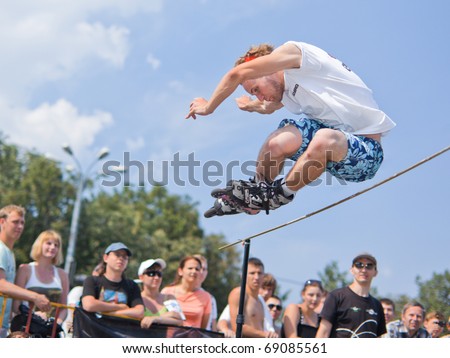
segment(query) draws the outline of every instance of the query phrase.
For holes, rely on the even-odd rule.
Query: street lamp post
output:
[[[77,166],[78,172],[78,177],[76,198],[72,214],[70,231],[68,247],[66,257],[64,270],[68,273],[70,282],[72,283],[75,270],[75,250],[77,238],[79,221],[83,194],[86,184],[86,180],[89,176],[89,172],[97,162],[105,158],[109,154],[109,150],[107,148],[103,148],[97,155],[95,159],[84,172],[81,165],[69,145],[64,145],[63,150],[72,157]]]

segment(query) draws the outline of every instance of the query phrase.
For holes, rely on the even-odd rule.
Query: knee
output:
[[[286,127],[279,129],[270,135],[267,139],[265,144],[266,150],[276,157],[288,157],[294,154],[299,150],[302,143],[302,138],[301,134],[298,129],[292,126],[286,126]]]
[[[318,155],[322,157],[324,154],[330,160],[336,156],[336,154],[341,157],[341,153],[345,153],[347,149],[347,143],[345,135],[341,132],[336,130],[325,128],[317,131],[317,132],[311,141],[306,151],[307,155],[313,157]]]

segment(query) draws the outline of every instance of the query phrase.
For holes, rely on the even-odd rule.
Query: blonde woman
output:
[[[20,265],[15,280],[15,284],[19,286],[46,296],[52,302],[66,305],[69,286],[68,274],[63,269],[56,267],[63,262],[62,247],[62,240],[60,235],[54,230],[46,230],[39,235],[33,244],[31,249],[30,256],[34,261],[27,264]],[[60,325],[67,316],[67,310],[63,308],[58,315],[57,321]],[[13,304],[13,309],[15,313],[19,313],[19,307],[21,303],[28,305],[28,302],[15,300]],[[34,312],[46,320],[55,311],[53,310],[49,313],[40,311]]]

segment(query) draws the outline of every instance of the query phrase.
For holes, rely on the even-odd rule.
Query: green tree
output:
[[[6,143],[6,138],[0,133],[0,203],[13,203],[18,199],[16,189],[20,186],[22,174],[22,165],[19,152],[19,147],[12,145]]]
[[[15,247],[16,260],[18,264],[29,261],[29,253],[33,242],[40,233],[47,229],[59,230],[64,237],[67,231],[70,203],[67,198],[72,196],[74,189],[70,184],[64,181],[63,176],[59,163],[31,151],[25,151],[14,145],[7,144],[5,139],[0,136],[0,206],[14,204],[23,206],[27,210],[25,230]]]
[[[331,263],[325,266],[323,273],[318,273],[319,278],[322,282],[324,288],[329,292],[338,288],[347,286],[352,282],[347,279],[348,271],[339,271],[339,269],[337,261],[332,261]]]
[[[75,258],[77,265],[77,274],[89,274],[101,258],[104,250],[111,242],[122,241],[134,252],[126,274],[131,278],[137,278],[137,270],[140,262],[149,258],[162,257],[167,263],[163,285],[168,285],[174,280],[179,262],[185,255],[199,253],[208,258],[209,274],[204,286],[217,298],[219,308],[224,307],[230,290],[239,283],[239,256],[234,249],[221,251],[217,248],[227,243],[221,235],[205,235],[199,224],[199,215],[195,205],[188,196],[170,195],[165,187],[153,187],[149,192],[142,188],[125,187],[122,191],[116,190],[112,193],[101,192],[90,199],[84,199],[81,215]]]
[[[199,214],[194,203],[186,196],[170,195],[165,187],[153,187],[150,191],[142,187],[137,188],[127,187],[110,192],[95,190],[92,183],[88,183],[82,203],[75,257],[77,274],[89,274],[102,257],[105,248],[112,242],[121,241],[127,244],[134,253],[126,274],[131,278],[137,278],[137,268],[141,261],[150,258],[163,257],[168,264],[165,274],[163,285],[169,284],[173,281],[180,259],[188,254],[200,253],[207,257],[209,264],[209,274],[204,287],[216,297],[219,309],[225,307],[229,291],[239,283],[239,256],[233,247],[219,252],[218,248],[226,243],[222,235],[205,235],[199,224]],[[41,231],[48,229],[54,229],[60,232],[63,238],[65,256],[70,228],[70,224],[76,193],[76,178],[62,171],[60,163],[49,159],[33,151],[27,151],[8,143],[0,132],[0,207],[13,203],[25,207],[27,211],[25,230],[15,247],[16,261],[18,265],[30,261],[29,254],[32,244]]]
[[[450,271],[446,270],[443,274],[433,273],[432,278],[424,282],[419,275],[416,279],[416,282],[419,288],[419,292],[418,301],[423,304],[427,311],[437,310],[443,313],[445,317],[450,316]]]

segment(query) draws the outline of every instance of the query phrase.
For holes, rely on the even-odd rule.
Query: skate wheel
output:
[[[230,191],[225,188],[216,188],[218,189],[213,189],[211,192],[211,196],[215,198],[219,198],[225,195],[227,195],[227,197],[230,193]]]
[[[206,211],[205,210],[204,216],[205,218],[209,218],[213,217],[217,215],[217,213],[214,207],[211,207],[211,208]]]

